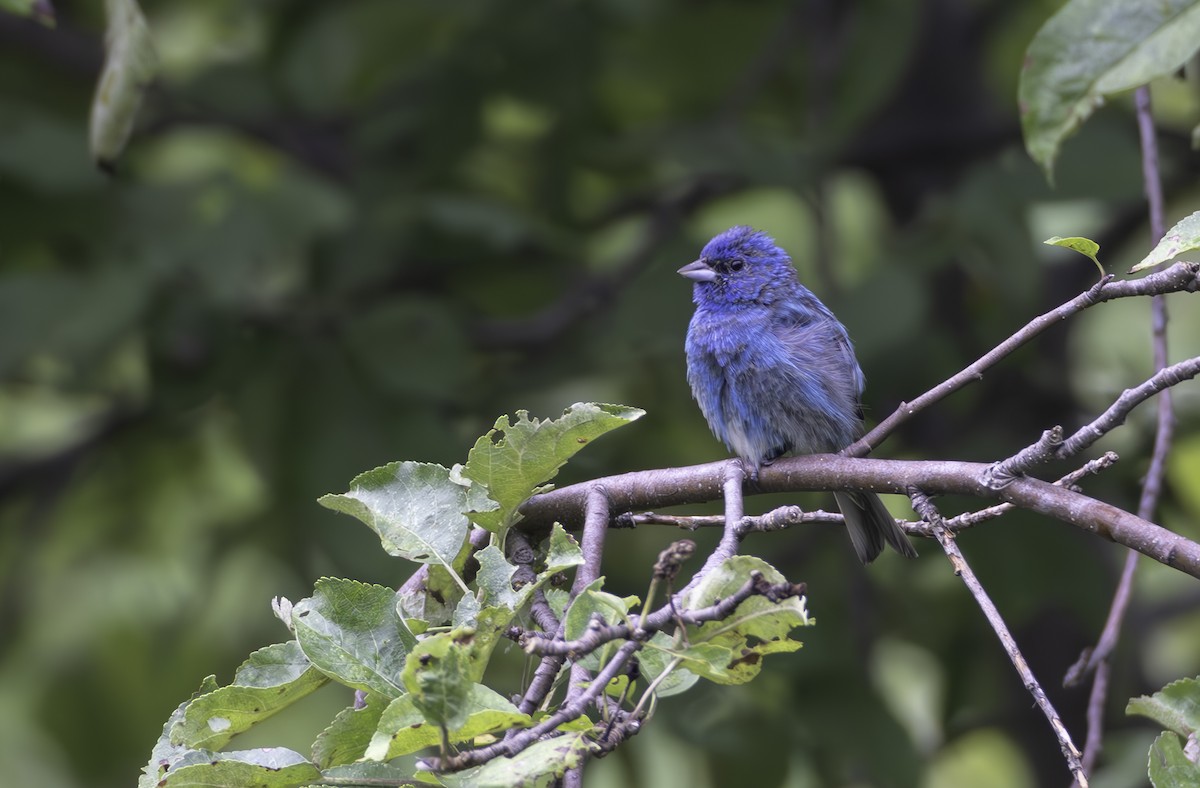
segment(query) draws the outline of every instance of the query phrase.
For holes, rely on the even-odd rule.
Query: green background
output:
[[[1024,47],[1058,4],[1031,0],[810,2],[434,0],[147,0],[144,4],[163,66],[115,176],[101,175],[87,158],[87,112],[102,59],[102,4],[61,0],[53,31],[0,11],[0,783],[71,788],[132,785],[169,712],[212,672],[224,683],[248,652],[287,636],[269,610],[272,595],[303,598],[323,574],[398,585],[413,568],[386,556],[369,530],[314,503],[364,470],[398,458],[454,464],[502,412],[554,416],[574,401],[623,402],[649,414],[574,458],[558,481],[723,458],[689,396],[681,347],[691,309],[689,284],[674,274],[714,233],[740,222],[767,230],[794,255],[801,276],[848,325],[868,379],[865,408],[873,421],[962,368],[1033,317],[1090,286],[1097,272],[1088,259],[1039,243],[1053,234],[1094,237],[1109,271],[1123,272],[1149,248],[1136,131],[1127,96],[1110,103],[1064,146],[1053,190],[1022,150],[1015,97]],[[742,688],[703,688],[662,702],[652,724],[618,753],[589,767],[588,786],[1062,786],[1068,776],[1056,743],[974,604],[932,542],[912,564],[890,554],[863,571],[838,528],[815,527],[751,537],[743,546],[807,585],[815,626],[800,653],[773,657],[760,679]],[[1055,423],[1073,430],[1150,373],[1148,302],[1130,300],[1100,306],[1037,339],[973,385],[908,423],[877,456],[990,460],[1011,455]],[[1060,677],[1101,629],[1122,551],[1060,523],[1018,513],[968,532],[959,540],[1080,745],[1087,689],[1062,690]],[[1113,676],[1105,766],[1093,786],[1142,785],[1153,723],[1123,719],[1125,699],[1200,670],[1196,582],[1146,561]],[[1154,85],[1170,223],[1197,209],[1197,159],[1188,146],[1197,103],[1184,81]],[[1200,398],[1188,383],[1177,390],[1179,429],[1159,521],[1200,539]],[[1151,408],[1097,445],[1124,458],[1085,491],[1131,509],[1150,449]],[[653,526],[610,534],[605,569],[613,592],[644,594],[656,552],[680,534]],[[348,698],[331,687],[233,745],[283,744],[301,749]],[[1200,309],[1188,295],[1171,297],[1172,358],[1200,353]],[[751,512],[790,502],[828,508],[825,495],[750,499]],[[498,684],[519,682],[520,655],[510,653]]]

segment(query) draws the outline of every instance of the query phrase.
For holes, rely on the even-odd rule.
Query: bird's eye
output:
[[[742,269],[744,265],[743,261],[738,260],[734,260],[729,263],[729,269],[736,272]]]

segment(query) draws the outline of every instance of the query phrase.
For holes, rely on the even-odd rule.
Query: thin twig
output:
[[[1005,622],[957,546],[954,534],[947,529],[939,512],[928,496],[916,488],[911,488],[910,495],[914,508],[931,527],[954,569],[955,574],[961,578],[991,625],[1022,681],[1039,708],[1046,717],[1059,743],[1069,769],[1081,788],[1088,788],[1088,781],[1080,759],[1081,754],[1072,741],[1067,729],[1026,662]]]
[[[1083,758],[1084,767],[1091,772],[1101,750],[1105,707],[1107,701],[1112,654],[1119,639],[1122,624],[1131,601],[1139,554],[1130,550],[1126,557],[1104,626],[1096,645],[1082,656],[1078,675],[1068,672],[1068,678],[1078,681],[1089,672],[1094,673],[1087,711],[1087,733]],[[1140,86],[1135,93],[1135,107],[1141,145],[1144,184],[1148,202],[1151,240],[1156,243],[1165,233],[1164,199],[1159,167],[1157,141],[1153,122],[1149,86]],[[1157,401],[1156,427],[1151,461],[1139,497],[1138,516],[1150,520],[1156,511],[1174,430],[1174,416],[1170,387],[1164,389]],[[1155,369],[1160,372],[1167,369],[1167,312],[1164,295],[1154,295],[1151,302],[1153,354]]]
[[[901,403],[895,411],[859,440],[844,450],[848,456],[861,457],[873,450],[893,431],[916,414],[970,383],[982,379],[984,372],[1005,358],[1018,348],[1052,326],[1057,325],[1077,312],[1105,301],[1127,297],[1152,295],[1183,291],[1194,292],[1200,288],[1200,265],[1180,262],[1162,271],[1139,279],[1115,281],[1107,278],[1083,293],[1054,309],[1037,317],[961,371],[909,402]]]

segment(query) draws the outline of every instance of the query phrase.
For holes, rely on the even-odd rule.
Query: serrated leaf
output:
[[[1042,243],[1071,249],[1091,259],[1100,271],[1101,277],[1105,273],[1103,267],[1099,261],[1097,255],[1100,248],[1099,244],[1092,240],[1084,237],[1067,237],[1053,236]]]
[[[473,633],[466,636],[458,630],[447,633],[440,633],[419,642],[408,657],[401,677],[415,708],[421,712],[427,723],[453,730],[465,724],[468,714],[467,702],[473,682],[471,676],[469,650]]]
[[[512,579],[518,568],[506,560],[502,551],[494,545],[490,545],[477,553],[476,557],[480,565],[476,580],[482,595],[481,603],[490,606],[503,606],[514,611],[521,601],[520,595],[513,589]]]
[[[368,692],[362,708],[347,707],[337,714],[329,725],[317,737],[312,748],[312,760],[321,769],[353,763],[363,757],[382,716],[389,703],[388,698]]]
[[[396,612],[396,592],[385,587],[332,578],[323,578],[317,582],[313,596],[296,603],[293,608],[293,626],[300,646],[314,666],[333,679],[351,687],[381,694],[390,699],[404,693],[400,676],[407,656],[416,645],[416,640]]]
[[[665,670],[671,670],[670,674],[661,680],[655,688],[655,694],[659,697],[667,697],[685,692],[699,680],[698,675],[675,663],[674,654],[676,650],[675,638],[665,632],[659,631],[647,642],[646,646],[637,656],[640,674],[648,684],[655,681]]]
[[[560,523],[554,523],[547,543],[546,556],[544,562],[544,568],[539,575],[540,582],[557,573],[572,567],[581,565],[584,560],[582,550],[574,537],[567,533]]]
[[[1170,260],[1183,253],[1200,248],[1200,210],[1180,221],[1167,231],[1154,248],[1143,260],[1130,269],[1129,273],[1137,272]]]
[[[158,740],[152,750],[150,758],[139,777],[138,788],[156,788],[164,774],[192,752],[189,748],[173,743],[171,737],[171,731],[183,718],[189,704],[196,698],[212,692],[219,687],[214,676],[210,675],[204,679],[198,691],[188,700],[180,704],[169,717]]]
[[[484,500],[482,491],[472,491],[472,485],[455,480],[455,472],[440,465],[407,461],[392,463],[361,474],[352,480],[350,490],[343,494],[327,494],[317,501],[325,507],[356,517],[377,533],[385,550],[392,555],[421,563],[441,565],[454,577],[459,577],[454,563],[468,536],[470,525],[464,512],[479,507]]]
[[[1050,177],[1056,156],[1063,139],[1076,130],[1109,95],[1129,90],[1180,68],[1200,46],[1200,0],[1163,0],[1151,4],[1140,0],[1069,0],[1037,33],[1027,51],[1017,94],[1027,151]]]
[[[1126,713],[1149,717],[1168,729],[1186,738],[1200,731],[1200,678],[1189,678],[1172,682],[1154,694],[1131,699],[1127,705]]]
[[[393,701],[388,707],[380,720],[364,757],[383,761],[422,750],[440,743],[440,732],[437,726],[428,723],[411,696],[406,695]],[[532,724],[532,718],[518,711],[514,705],[493,690],[481,684],[472,684],[465,702],[466,720],[462,726],[449,731],[450,742],[469,742],[478,737]]]
[[[1188,759],[1181,746],[1179,737],[1170,732],[1163,732],[1155,740],[1150,749],[1148,759],[1148,774],[1153,788],[1193,788],[1200,783],[1200,766]]]
[[[689,642],[694,646],[707,643],[729,649],[735,658],[726,666],[726,673],[705,676],[721,683],[743,683],[752,679],[760,672],[762,658],[768,654],[794,651],[801,647],[801,642],[789,638],[792,629],[811,624],[803,597],[793,597],[775,603],[761,596],[752,596],[743,602],[725,620],[708,622],[699,627],[689,627]],[[754,571],[760,572],[767,581],[773,583],[787,582],[784,576],[766,562],[751,556],[733,556],[709,573],[683,601],[687,609],[704,608],[730,596],[744,585]],[[702,661],[692,667],[701,670]]]
[[[325,781],[316,783],[306,788],[332,788],[332,786],[398,786],[421,785],[442,786],[441,782],[428,772],[413,772],[411,764],[406,765],[378,762],[368,760],[324,769],[323,776]]]
[[[591,746],[585,732],[567,734],[536,743],[514,757],[498,757],[481,766],[454,774],[439,775],[446,785],[459,788],[510,788],[515,785],[524,788],[543,788],[550,785],[568,771],[581,765]]]
[[[144,93],[158,69],[158,60],[153,47],[150,30],[136,0],[106,0],[107,20],[105,62],[92,104],[89,131],[90,147],[93,160],[103,167],[111,167],[127,143]]]
[[[567,460],[595,438],[641,417],[645,411],[627,406],[591,403],[578,403],[566,409],[560,418],[552,420],[530,419],[526,411],[518,411],[515,424],[508,416],[500,416],[492,430],[479,438],[469,454],[463,475],[485,486],[491,499],[500,505],[496,512],[471,512],[471,520],[494,532],[502,532],[518,520],[518,507],[553,477]]]
[[[257,788],[289,788],[318,780],[321,776],[320,771],[299,753],[285,748],[263,748],[253,750],[218,752],[199,750],[167,772],[165,776],[157,785],[161,788],[212,788],[216,786],[253,786]]]
[[[203,749],[219,749],[233,737],[314,691],[329,679],[314,667],[294,640],[261,649],[253,653],[237,671],[233,683],[196,698],[188,705],[182,718],[171,730],[172,741],[190,748]]]

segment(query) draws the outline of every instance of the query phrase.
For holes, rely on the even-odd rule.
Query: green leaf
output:
[[[407,656],[416,645],[416,640],[396,612],[396,592],[385,587],[332,578],[322,578],[317,582],[314,595],[294,604],[292,620],[298,643],[312,664],[328,676],[348,686],[381,694],[390,699],[405,692],[400,678]]]
[[[729,647],[712,643],[702,643],[685,648],[673,646],[668,637],[667,642],[653,639],[647,644],[647,651],[654,651],[662,654],[663,661],[681,660],[677,668],[715,682],[725,684],[734,683],[729,666],[735,662],[735,654]],[[658,694],[662,696],[676,693],[662,692],[661,685]],[[690,686],[694,682],[686,682],[686,686]],[[677,688],[677,692],[684,691]],[[646,661],[641,660],[644,666]]]
[[[1129,273],[1137,272],[1170,260],[1182,253],[1200,248],[1200,210],[1180,221],[1167,231],[1154,248],[1142,261],[1130,269]]]
[[[314,691],[329,679],[311,665],[295,640],[262,648],[253,653],[237,671],[233,683],[196,698],[187,707],[182,719],[172,728],[171,737],[173,742],[192,748],[220,749],[233,737]]]
[[[1045,244],[1059,246],[1071,249],[1087,257],[1093,261],[1099,270],[1101,277],[1105,272],[1097,257],[1100,248],[1099,244],[1090,239],[1082,237],[1066,237],[1054,236],[1042,242]]]
[[[1148,774],[1153,788],[1193,788],[1200,783],[1200,766],[1188,759],[1181,746],[1179,737],[1173,733],[1164,731],[1154,741],[1149,752],[1148,763]]]
[[[452,730],[465,725],[469,712],[467,704],[472,685],[470,658],[468,652],[474,634],[457,630],[432,636],[418,643],[407,659],[402,675],[403,684],[410,694],[414,707],[420,711],[428,723]]]
[[[347,707],[337,714],[329,725],[317,736],[312,749],[312,761],[324,770],[330,767],[353,763],[363,757],[388,703],[388,698],[368,692],[363,708]]]
[[[503,606],[514,611],[522,600],[520,595],[512,588],[512,578],[518,568],[508,562],[499,548],[493,544],[475,554],[480,566],[476,581],[482,594],[482,603],[491,606]]]
[[[412,621],[410,627],[417,635],[416,623],[425,628],[451,623],[461,600],[475,598],[469,593],[464,594],[460,577],[441,565],[430,565],[425,584],[414,590],[404,591],[397,596],[397,609],[402,618]]]
[[[1173,682],[1150,696],[1143,696],[1131,699],[1127,705],[1126,713],[1144,716],[1153,719],[1166,728],[1186,738],[1200,731],[1200,678],[1188,678]]]
[[[414,772],[411,764],[382,763],[369,760],[331,767],[323,771],[323,780],[308,788],[324,788],[328,786],[399,786],[422,785],[441,786],[441,782],[428,772]]]
[[[168,772],[158,784],[159,788],[211,788],[215,786],[253,786],[257,788],[290,788],[319,780],[321,774],[314,765],[297,752],[284,748],[263,748],[253,750],[222,752],[195,750]]]
[[[445,785],[457,788],[510,788],[515,785],[524,788],[542,788],[550,785],[568,771],[581,765],[592,745],[583,731],[564,735],[536,743],[513,758],[499,757],[481,766],[454,774],[439,775]]]
[[[544,569],[539,574],[539,582],[543,581],[560,572],[572,567],[581,565],[584,561],[582,550],[574,537],[567,533],[560,523],[554,523],[550,536],[547,541],[546,556],[544,562]]]
[[[694,647],[706,643],[728,649],[734,658],[723,671],[704,672],[705,677],[720,683],[743,684],[760,673],[762,658],[769,654],[794,651],[801,647],[801,642],[789,638],[793,628],[810,625],[803,596],[790,598],[777,603],[760,596],[753,596],[742,602],[726,620],[708,622],[697,628],[689,626],[689,642]],[[728,597],[742,587],[754,571],[759,571],[768,582],[777,583],[787,582],[784,576],[766,562],[751,556],[734,556],[709,573],[684,600],[685,608],[694,609],[706,607]],[[709,655],[696,652],[688,668],[702,671]]]
[[[486,502],[482,490],[441,465],[407,461],[392,463],[361,474],[352,480],[349,493],[324,495],[317,501],[323,506],[358,518],[378,534],[383,547],[389,554],[422,563],[440,565],[454,577],[459,578],[455,562],[468,535],[470,524],[464,513]]]
[[[429,724],[410,694],[396,699],[385,710],[365,754],[365,758],[384,761],[440,744],[440,732],[437,726]],[[451,742],[469,742],[478,737],[532,724],[532,718],[518,711],[513,704],[493,690],[481,684],[472,684],[464,704],[466,720],[461,727],[450,730],[449,734]]]
[[[1128,90],[1178,70],[1200,46],[1200,0],[1163,0],[1151,4],[1140,0],[1070,0],[1038,31],[1027,51],[1017,94],[1027,151],[1050,177],[1061,142],[1087,119],[1108,95]]]
[[[49,0],[0,0],[0,9],[14,14],[31,17],[47,27],[54,27],[56,23],[55,11]]]
[[[576,640],[584,635],[593,616],[597,615],[607,624],[626,623],[631,605],[629,600],[599,590],[603,585],[604,577],[599,577],[588,586],[571,602],[564,619],[564,637],[568,640]],[[579,659],[578,663],[590,670],[598,670],[606,659],[608,654],[616,648],[616,644],[610,642],[599,649]]]
[[[544,489],[540,485],[553,478],[569,458],[594,439],[643,416],[645,411],[627,406],[591,403],[578,403],[566,409],[560,419],[530,420],[527,411],[518,411],[515,424],[506,416],[500,416],[493,429],[479,439],[470,452],[462,475],[485,486],[491,499],[500,505],[498,511],[475,511],[470,514],[472,520],[493,532],[502,532],[519,519],[517,508],[535,493]]]
[[[101,167],[110,168],[124,148],[130,135],[143,94],[157,72],[158,62],[153,46],[149,28],[136,0],[106,0],[107,20],[105,63],[92,104],[90,123],[90,145],[92,157]]]
[[[172,741],[171,732],[175,726],[181,722],[192,699],[210,693],[219,688],[214,676],[210,675],[203,680],[200,688],[190,699],[180,704],[169,717],[158,740],[152,750],[150,758],[139,777],[138,788],[155,788],[166,773],[193,751]]]
[[[655,689],[655,694],[660,698],[683,693],[692,687],[701,677],[679,664],[672,668],[677,652],[674,637],[664,632],[657,632],[646,644],[645,648],[638,655],[639,671],[647,683],[652,682],[667,669],[671,668],[671,673],[659,683]],[[724,649],[719,667],[722,667],[730,661],[732,655]]]

